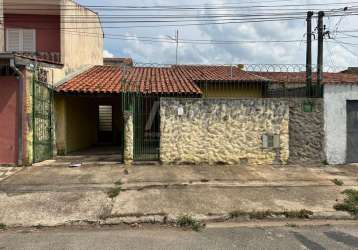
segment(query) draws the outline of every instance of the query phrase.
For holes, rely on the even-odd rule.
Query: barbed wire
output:
[[[176,66],[198,66],[217,67],[240,68],[245,71],[271,72],[306,72],[306,64],[264,64],[266,63],[258,64],[241,63],[235,64],[189,64],[191,63],[185,64],[177,64],[179,65],[171,64],[160,63],[146,62],[134,62],[132,67],[137,67],[160,68],[170,68]],[[347,68],[343,66],[329,65],[324,65],[324,71],[326,72],[337,73],[342,71]],[[313,72],[317,72],[317,66],[313,64],[311,67]]]

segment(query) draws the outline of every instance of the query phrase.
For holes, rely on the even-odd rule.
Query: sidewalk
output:
[[[155,220],[160,221],[164,218],[174,218],[179,215],[186,214],[191,214],[201,218],[214,217],[220,215],[226,215],[234,211],[249,212],[270,210],[276,212],[285,211],[294,211],[305,209],[313,212],[318,216],[329,217],[346,216],[333,210],[333,205],[343,198],[341,192],[346,189],[358,187],[358,166],[325,167],[313,166],[295,166],[275,167],[271,166],[249,167],[227,166],[134,166],[127,171],[120,165],[107,165],[105,166],[87,166],[73,169],[62,166],[40,166],[27,168],[0,183],[0,222],[10,226],[20,225],[25,226],[43,225],[52,226],[78,222],[111,223],[126,222],[142,220],[147,221]],[[113,199],[109,198],[106,192],[119,179],[122,183],[122,191]],[[331,181],[335,179],[343,181],[344,185],[338,186]]]
[[[22,170],[22,168],[20,167],[0,166],[0,182],[8,178],[17,172]]]

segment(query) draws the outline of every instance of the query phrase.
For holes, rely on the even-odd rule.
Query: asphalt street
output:
[[[201,249],[206,250],[211,249],[215,250],[232,249],[308,249],[316,250],[331,249],[358,249],[358,223],[356,224],[346,224],[330,226],[329,225],[319,226],[304,226],[290,225],[278,227],[233,227],[207,228],[200,232],[196,232],[174,228],[161,226],[146,226],[138,228],[122,227],[114,227],[100,228],[96,227],[82,228],[33,229],[26,229],[6,230],[0,233],[0,250],[10,249],[43,250],[41,249],[61,250],[74,249],[79,250],[86,249],[128,249],[133,250],[168,249],[172,250],[183,249]]]

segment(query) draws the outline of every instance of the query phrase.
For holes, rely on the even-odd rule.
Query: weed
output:
[[[322,163],[324,165],[329,165],[327,160],[323,160]]]
[[[5,230],[6,229],[6,225],[2,223],[0,223],[0,230]]]
[[[39,230],[40,230],[44,228],[44,226],[40,224],[39,224],[34,227]]]
[[[348,190],[345,190],[341,193],[344,194],[346,196],[343,202],[344,203],[339,203],[334,206],[334,208],[338,211],[344,211],[348,212],[352,215],[357,217],[358,219],[358,190],[350,189],[346,189]]]
[[[179,216],[176,221],[176,225],[182,228],[190,228],[195,231],[197,232],[201,230],[204,226],[203,224],[202,224],[197,220],[191,216],[189,215],[181,215],[183,216]]]
[[[114,183],[115,185],[115,187],[109,189],[107,192],[108,197],[112,199],[118,196],[122,190],[122,184],[123,184],[121,180],[119,180]]]
[[[335,185],[340,186],[341,186],[345,183],[341,180],[339,179],[333,179],[332,181]]]
[[[237,211],[233,211],[229,213],[230,218],[236,218],[247,215],[248,214],[244,212],[239,210],[235,210]]]
[[[282,214],[287,218],[293,218],[308,219],[312,214],[313,216],[313,212],[308,210],[302,209],[303,210],[291,211],[286,211]]]
[[[286,226],[289,227],[296,228],[299,226],[297,224],[291,223],[287,223]]]
[[[112,199],[118,196],[122,190],[123,189],[119,186],[112,188],[110,188],[107,192],[108,197]]]
[[[100,210],[98,217],[100,220],[104,220],[108,219],[111,216],[112,212],[112,208],[113,210],[112,206],[105,205],[101,207]]]
[[[257,220],[264,219],[270,217],[275,214],[274,212],[270,211],[256,211],[249,213],[250,220],[251,219],[259,219]]]
[[[124,184],[121,182],[123,181],[119,180],[114,183],[116,186],[120,186]]]
[[[256,211],[250,212],[236,211],[230,212],[230,218],[237,218],[243,216],[249,216],[250,219],[256,219],[260,220],[268,218],[273,217],[283,216],[287,218],[298,218],[305,219],[311,217],[309,216],[313,214],[313,212],[308,210],[303,209],[301,210],[295,210],[291,211],[277,212],[268,210],[264,211]]]

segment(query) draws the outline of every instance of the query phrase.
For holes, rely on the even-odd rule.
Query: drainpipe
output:
[[[13,57],[11,60],[10,58],[10,67],[18,74],[19,78],[19,86],[18,105],[18,164],[19,166],[23,165],[23,102],[23,95],[24,85],[23,87],[24,80],[24,76],[22,72],[16,67],[15,62]]]

